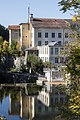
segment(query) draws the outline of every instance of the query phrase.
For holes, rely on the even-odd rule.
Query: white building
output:
[[[31,17],[28,19],[30,19],[28,23],[22,23],[18,25],[20,26],[9,26],[9,41],[11,45],[11,40],[16,39],[18,39],[15,41],[20,41],[21,48],[23,46],[25,46],[27,48],[37,47],[39,51],[39,57],[44,61],[42,62],[48,61],[52,62],[55,65],[59,65],[63,62],[64,58],[65,57],[61,55],[61,50],[62,50],[65,43],[69,41],[72,41],[72,38],[70,38],[70,35],[72,32],[69,28],[70,25],[73,24],[71,20],[69,18],[68,20],[62,19],[57,19],[41,18],[34,18],[32,14],[31,13]],[[17,31],[18,31],[18,33],[14,33]]]
[[[53,64],[58,65],[62,63],[64,58],[61,54],[61,50],[62,50],[65,43],[72,40],[72,38],[70,38],[71,29],[70,31],[69,27],[70,23],[68,22],[69,20],[68,21],[63,19],[55,19],[39,18],[34,18],[32,19],[31,17],[31,22],[30,20],[32,27],[32,47],[37,46],[37,47],[39,51],[39,57],[44,61],[42,62],[49,61],[53,63]]]

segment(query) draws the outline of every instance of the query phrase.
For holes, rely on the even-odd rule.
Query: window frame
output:
[[[58,33],[58,38],[62,38],[62,33]]]
[[[48,38],[48,32],[45,32],[45,38]]]
[[[48,41],[45,41],[45,45],[48,45]]]
[[[41,46],[41,41],[38,41],[38,46]]]
[[[55,55],[58,55],[59,53],[59,48],[55,48]]]
[[[55,38],[55,33],[52,33],[52,38]]]
[[[42,35],[41,32],[38,32],[38,38],[41,38]]]
[[[59,58],[57,57],[55,57],[55,63],[59,63]]]

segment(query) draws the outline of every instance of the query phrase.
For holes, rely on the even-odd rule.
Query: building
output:
[[[72,32],[69,28],[69,27],[72,23],[71,20],[59,19],[40,18],[34,18],[33,15],[32,13],[31,16],[29,18],[29,22],[27,23],[22,23],[18,25],[20,26],[9,26],[9,40],[10,44],[13,39],[15,39],[15,41],[19,41],[20,45],[20,48],[24,47],[25,48],[30,48],[28,49],[36,47],[38,50],[38,56],[44,61],[42,62],[49,61],[55,65],[59,66],[60,65],[62,64],[64,60],[64,56],[61,55],[61,50],[63,50],[63,48],[64,44],[68,42],[68,41],[72,41],[73,40],[70,36],[70,35]]]
[[[23,48],[21,49],[29,48],[31,45],[31,39],[30,41],[31,37],[30,35],[29,37],[30,32],[29,31],[29,24],[27,23],[21,23],[18,25],[10,25],[8,26],[9,32],[9,44],[11,45],[12,42],[15,41],[17,46],[17,44],[20,45],[20,49]]]
[[[37,47],[39,51],[39,57],[44,61],[42,62],[48,61],[52,62],[55,65],[61,65],[59,64],[63,63],[64,58],[61,54],[61,50],[63,49],[64,44],[68,42],[68,41],[72,41],[72,37],[71,39],[70,36],[71,30],[68,28],[70,24],[69,23],[67,20],[61,19],[57,19],[41,18],[33,18],[32,20],[31,18],[32,28],[32,46],[37,46]]]

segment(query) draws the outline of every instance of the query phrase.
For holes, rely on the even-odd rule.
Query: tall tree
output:
[[[3,26],[0,24],[0,36],[4,37],[3,38],[3,40],[7,40],[8,42],[9,38],[9,33],[8,29]]]
[[[75,38],[76,36],[76,40],[72,41],[74,42],[69,42],[69,43],[65,45],[63,53],[65,56],[65,61],[66,69],[65,69],[67,73],[68,77],[67,78],[68,85],[67,86],[67,93],[69,96],[69,102],[65,105],[62,106],[63,110],[64,110],[63,115],[65,116],[64,120],[75,120],[73,119],[79,120],[80,118],[80,36],[79,29],[75,29],[74,27],[74,31],[76,31]],[[79,9],[80,5],[80,0],[61,0],[59,3],[59,4],[62,8],[60,9],[64,12],[66,12],[68,10],[72,10],[76,13],[80,8]],[[74,17],[77,17],[74,20],[76,24],[77,20],[76,22],[78,16],[79,17],[80,17],[79,15]]]

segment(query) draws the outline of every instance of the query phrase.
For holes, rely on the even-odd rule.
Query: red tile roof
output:
[[[33,20],[31,22],[34,28],[37,27],[42,28],[40,27],[47,28],[65,28],[70,24],[68,22],[63,19],[55,19],[41,18],[33,18]]]
[[[19,30],[20,28],[20,26],[18,25],[9,25],[8,28],[10,30]]]

